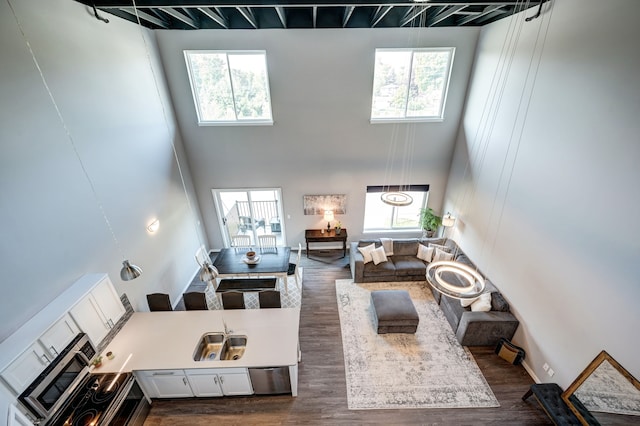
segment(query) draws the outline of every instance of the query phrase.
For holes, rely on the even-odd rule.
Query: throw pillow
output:
[[[371,253],[372,259],[375,265],[377,265],[380,263],[385,262],[387,261],[387,257],[384,250],[384,247],[380,246],[380,247],[374,249]]]
[[[373,243],[367,246],[359,247],[358,246],[358,250],[362,253],[364,260],[365,264],[370,262],[373,260],[372,257],[371,253],[375,248],[375,244]]]
[[[466,308],[467,307],[468,307],[478,299],[478,297],[470,299],[460,299],[461,306]]]
[[[438,248],[435,248],[435,252],[433,258],[433,262],[442,261],[449,261],[453,259],[453,255],[452,253],[448,253]]]
[[[417,258],[427,262],[431,262],[433,258],[434,247],[428,247],[421,244],[419,244],[418,247]]]
[[[471,305],[471,310],[474,312],[489,312],[491,309],[491,293],[484,293],[476,299]]]
[[[492,309],[490,309],[494,311],[505,312],[509,312],[509,304],[499,292],[494,292],[490,294],[492,295],[491,302]]]
[[[434,249],[439,248],[439,249],[448,253],[451,251],[451,248],[447,246],[437,244],[429,243],[429,247],[433,247]]]

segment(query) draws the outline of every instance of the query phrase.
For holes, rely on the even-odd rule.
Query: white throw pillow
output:
[[[370,262],[373,260],[371,254],[372,252],[375,248],[375,244],[373,243],[367,246],[359,247],[358,246],[358,250],[362,253],[364,260],[365,264]]]
[[[479,297],[475,297],[477,298],[467,299],[460,299],[461,306],[463,307],[467,307],[469,306],[477,300],[478,300]]]
[[[434,250],[433,247],[427,247],[421,244],[420,243],[418,247],[417,258],[427,262],[431,262],[433,258],[433,254]]]
[[[380,247],[374,249],[371,253],[372,259],[375,265],[377,265],[380,263],[385,262],[387,261],[387,257],[384,250],[384,247],[380,246]]]
[[[437,244],[429,243],[429,247],[433,247],[435,249],[439,249],[448,253],[451,251],[451,248],[445,245],[441,245]]]
[[[453,259],[453,255],[452,253],[448,253],[438,248],[435,248],[435,252],[433,258],[433,262],[442,261],[449,261]]]
[[[471,310],[474,312],[489,312],[491,309],[491,293],[484,293],[476,299],[471,305]]]

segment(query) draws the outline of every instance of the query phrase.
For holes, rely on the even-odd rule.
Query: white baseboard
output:
[[[527,372],[535,382],[536,383],[541,383],[541,381],[534,372],[532,368],[528,365],[526,361],[524,361],[523,360],[522,365],[525,369]]]

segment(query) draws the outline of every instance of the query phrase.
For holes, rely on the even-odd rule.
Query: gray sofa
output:
[[[363,257],[358,247],[366,246],[374,243],[377,247],[381,245],[381,241],[376,239],[362,240],[350,243],[350,263],[353,280],[357,283],[369,282],[424,281],[429,288],[461,344],[467,346],[494,346],[499,342],[500,338],[511,339],[520,323],[510,312],[509,305],[497,288],[485,276],[486,284],[486,292],[491,293],[491,310],[487,312],[474,312],[468,307],[463,307],[459,300],[444,296],[426,283],[426,269],[427,263],[417,258],[418,244],[428,245],[429,243],[448,246],[454,255],[456,261],[466,264],[475,269],[476,267],[453,240],[433,238],[421,239],[398,239],[393,241],[393,255],[389,257],[387,262],[383,262],[376,265],[372,262],[365,264]]]

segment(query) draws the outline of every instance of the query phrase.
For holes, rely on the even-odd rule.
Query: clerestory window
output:
[[[273,124],[265,51],[200,51],[186,50],[184,53],[198,119],[199,125],[238,125],[261,124],[266,125]]]
[[[426,207],[429,190],[429,185],[414,185],[402,186],[394,185],[386,186],[367,186],[367,190],[365,202],[364,227],[364,232],[393,231],[417,231],[421,230],[420,221],[420,209]],[[413,201],[410,205],[398,207],[386,204],[381,200],[381,196],[385,191],[401,191],[411,196]]]
[[[423,49],[376,49],[371,116],[371,122],[426,121],[441,121],[444,116],[444,111],[455,48],[425,48]]]

